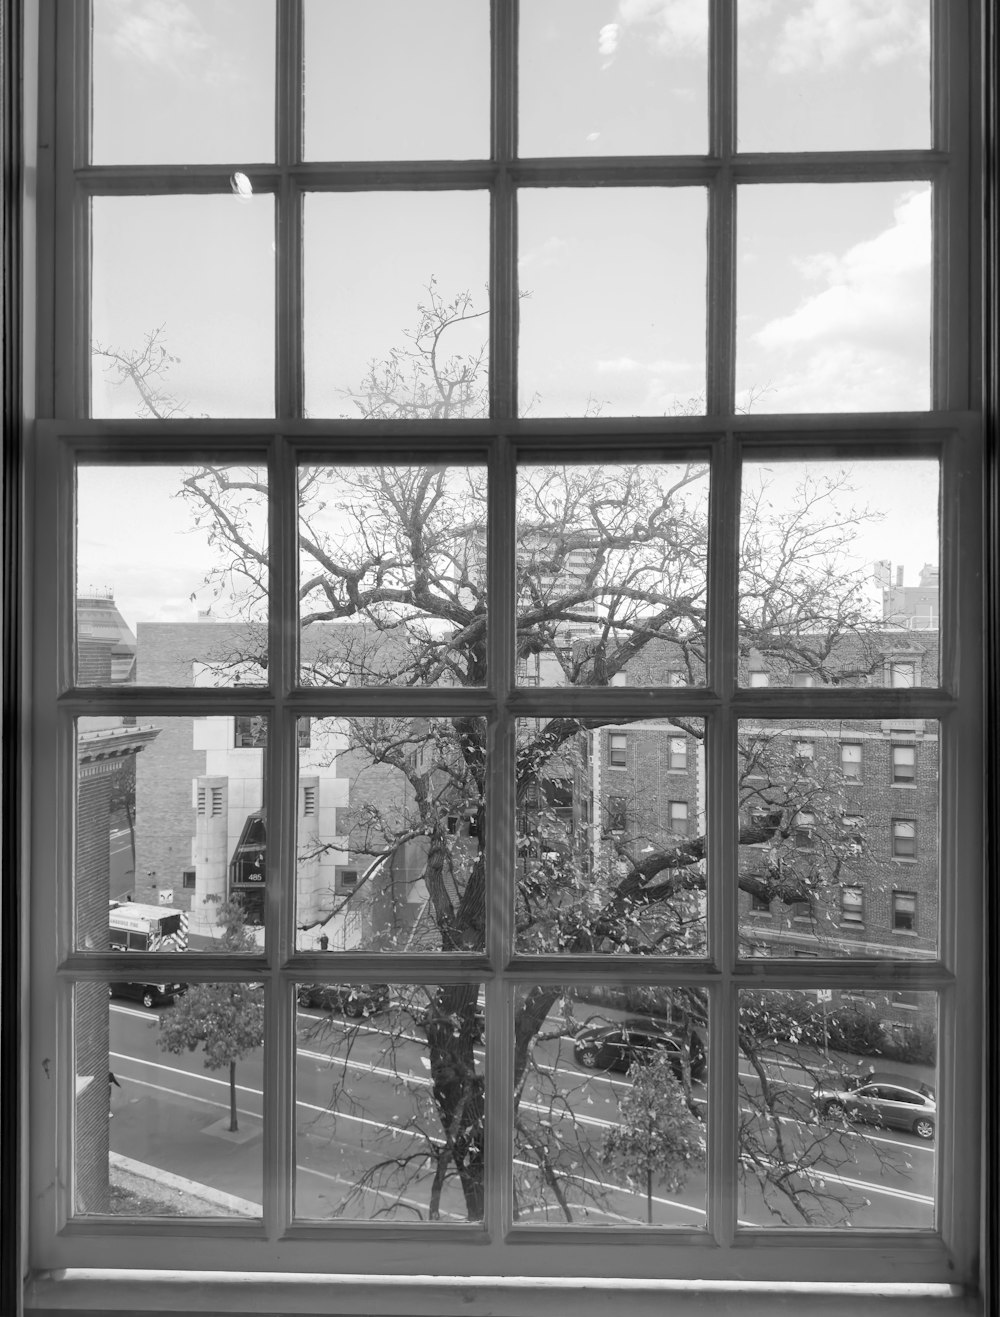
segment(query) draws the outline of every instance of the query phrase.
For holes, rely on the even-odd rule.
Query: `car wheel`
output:
[[[364,1005],[361,999],[357,997],[347,999],[344,1005],[344,1014],[352,1018],[360,1018],[364,1013]]]
[[[152,1008],[155,1003],[155,999],[154,995],[151,991],[147,990],[143,993],[142,1004],[147,1008]]]
[[[108,994],[109,998],[113,998],[114,994],[113,989],[109,984],[108,989]]]
[[[587,1068],[596,1068],[598,1061],[598,1052],[596,1048],[592,1047],[584,1047],[576,1050],[576,1058],[579,1064]]]
[[[929,1140],[934,1137],[934,1122],[929,1118],[923,1117],[917,1119],[913,1127],[913,1131],[920,1139]]]
[[[844,1104],[835,1100],[829,1102],[824,1106],[823,1113],[826,1118],[836,1121],[841,1121],[846,1119],[847,1113]]]

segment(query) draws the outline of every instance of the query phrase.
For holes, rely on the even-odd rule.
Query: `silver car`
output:
[[[930,1085],[908,1077],[874,1073],[862,1079],[847,1083],[842,1089],[820,1084],[813,1090],[813,1105],[822,1118],[834,1122],[849,1121],[908,1131],[925,1140],[933,1139],[936,1127],[936,1102],[934,1090]]]

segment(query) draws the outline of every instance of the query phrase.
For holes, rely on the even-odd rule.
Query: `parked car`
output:
[[[187,991],[188,984],[182,983],[155,983],[113,982],[108,985],[109,997],[124,997],[140,1000],[146,1008],[165,1005],[172,1005],[177,997]]]
[[[669,1026],[655,1020],[635,1018],[584,1029],[574,1038],[574,1055],[580,1065],[589,1068],[627,1072],[634,1063],[647,1064],[662,1055],[666,1055],[675,1074],[681,1078],[685,1061],[683,1045]],[[697,1034],[692,1034],[690,1046],[690,1071],[692,1079],[700,1080],[705,1076],[707,1066],[703,1044]]]
[[[818,1084],[813,1091],[813,1105],[821,1118],[833,1122],[849,1121],[908,1131],[925,1140],[933,1139],[936,1127],[936,1096],[932,1086],[907,1076],[884,1072],[873,1072],[867,1075],[847,1079],[840,1088],[832,1084]]]
[[[352,1018],[365,1017],[385,1010],[389,1003],[389,984],[317,984],[300,984],[297,991],[298,1004],[302,1006],[314,1006],[333,1011],[338,1011]]]

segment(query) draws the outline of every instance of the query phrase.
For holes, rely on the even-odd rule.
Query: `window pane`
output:
[[[520,989],[515,998],[514,1216],[519,1225],[576,1224],[623,1227],[649,1224],[703,1229],[706,1215],[707,1003],[701,989],[605,984],[598,987],[538,985]]]
[[[771,686],[938,686],[938,629],[916,611],[922,606],[937,605],[939,597],[938,463],[927,461],[788,462],[744,465],[741,507],[740,590],[741,685],[754,685],[754,672],[764,670]]]
[[[304,247],[305,308],[304,337],[306,410],[312,416],[388,419],[429,419],[486,416],[488,409],[488,196],[478,192],[311,194],[306,197]]]
[[[154,0],[93,0],[93,160],[94,164],[245,162],[274,160],[274,55],[275,9],[273,0],[202,0],[197,3],[158,3]]]
[[[457,716],[451,719],[383,718],[312,718],[308,746],[299,750],[297,916],[299,949],[433,952],[480,949],[485,941],[485,827],[483,792],[487,726],[484,719]],[[315,811],[307,814],[309,788],[314,788]]]
[[[705,726],[702,719],[656,720],[629,723],[626,731],[563,717],[517,721],[517,825],[518,881],[516,949],[533,954],[586,953],[704,956],[707,873],[705,867]]]
[[[739,190],[737,235],[737,394],[740,407],[767,412],[814,412],[924,410],[930,406],[931,192],[926,182],[747,186]]]
[[[311,686],[446,685],[479,686],[485,685],[487,609],[486,552],[487,481],[485,467],[344,467],[299,469],[299,590],[301,626],[301,681]]]
[[[303,983],[298,986],[296,1096],[295,1215],[300,1218],[388,1221],[481,1221],[485,1191],[484,1140],[485,1023],[481,984],[466,982],[439,985],[340,983]]]
[[[77,982],[74,992],[76,1094],[74,1132],[75,1212],[137,1216],[261,1217],[262,1193],[263,1065],[264,992],[259,983],[143,983]]]
[[[900,1006],[893,991],[862,990],[744,991],[739,994],[740,1218],[741,1226],[932,1229],[935,1223],[937,1107],[937,1001],[934,992],[909,993],[912,1004]]]
[[[533,685],[645,685],[704,684],[708,532],[708,470],[702,463],[622,465],[606,464],[599,466],[544,466],[520,468],[517,492],[518,682]]]
[[[708,6],[705,0],[683,0],[667,5],[634,4],[611,7],[597,0],[534,0],[520,9],[519,146],[521,156],[617,155],[703,153],[707,150],[707,60]]]
[[[740,723],[739,756],[740,839],[739,860],[739,895],[741,954],[786,957],[809,951],[826,957],[857,956],[931,957],[937,951],[939,746],[938,723],[928,720],[909,723],[919,741],[922,768],[919,779],[907,793],[890,789],[893,721],[866,720],[827,721],[810,719],[808,723],[788,721]],[[922,917],[917,939],[895,936],[900,926],[892,889],[901,886],[920,893]],[[806,762],[794,753],[796,737],[806,731],[815,744],[815,757]],[[907,819],[896,816],[900,798],[906,803]]]
[[[702,188],[633,189],[603,188],[523,190],[519,194],[520,281],[519,406],[523,416],[560,416],[698,414],[705,412],[706,198]]]
[[[77,684],[85,686],[130,683],[157,686],[260,684],[266,679],[268,566],[266,470],[256,467],[99,466],[77,468],[76,599]]]
[[[74,879],[77,948],[98,951],[225,951],[242,949],[225,931],[232,916],[228,901],[237,900],[250,945],[262,946],[266,873],[266,815],[264,811],[263,754],[264,730],[250,747],[237,742],[234,717],[154,717],[115,716],[80,718],[77,724],[77,780]],[[261,727],[264,719],[246,717]]]
[[[92,203],[92,415],[97,417],[274,416],[274,199],[259,194],[248,199],[228,196],[95,197]]]
[[[414,5],[411,0],[368,0],[361,5],[340,0],[306,0],[304,7],[305,43],[305,158],[309,160],[458,159],[489,156],[489,7],[485,0],[434,0]],[[446,69],[446,76],[429,76],[429,69]]]
[[[785,0],[777,6],[742,0],[738,3],[739,145],[743,151],[798,151],[924,148],[930,147],[930,41],[928,0],[898,0],[891,4],[868,0],[852,4],[818,5],[807,0]]]

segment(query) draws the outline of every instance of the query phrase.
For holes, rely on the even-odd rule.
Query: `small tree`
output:
[[[203,1047],[205,1067],[211,1070],[229,1068],[230,1096],[230,1132],[238,1131],[236,1096],[236,1062],[262,1044],[264,1035],[264,1005],[262,988],[239,982],[194,984],[161,1018],[157,1042],[161,1049],[174,1054],[195,1050],[200,1043]],[[256,950],[253,933],[245,926],[242,902],[235,897],[221,903],[217,918],[222,932],[220,940],[224,950],[237,952]]]
[[[604,1164],[619,1164],[631,1181],[645,1185],[647,1200],[647,1222],[652,1224],[653,1174],[660,1176],[667,1191],[674,1192],[683,1186],[691,1172],[703,1166],[705,1158],[704,1136],[699,1122],[690,1111],[683,1086],[674,1075],[668,1057],[659,1055],[650,1065],[634,1064],[631,1069],[632,1087],[619,1102],[620,1126],[611,1130],[605,1139],[602,1157]]]

